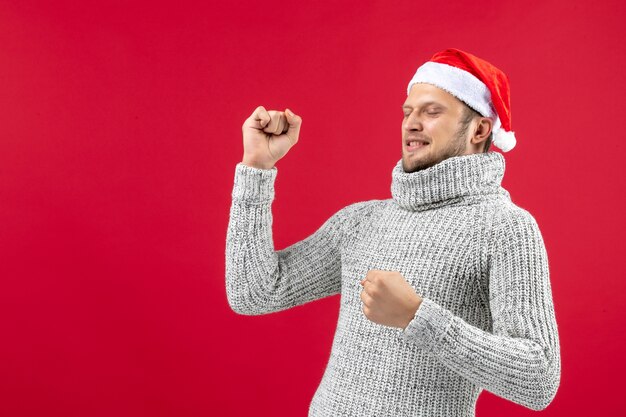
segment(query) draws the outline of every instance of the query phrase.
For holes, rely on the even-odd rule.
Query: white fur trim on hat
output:
[[[420,66],[407,87],[407,96],[413,84],[422,82],[434,85],[446,91],[459,99],[485,117],[497,118],[497,113],[491,103],[491,93],[485,84],[469,72],[460,69],[446,64],[429,61]]]

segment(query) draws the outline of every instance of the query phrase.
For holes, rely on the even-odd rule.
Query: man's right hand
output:
[[[263,106],[259,106],[245,122],[242,127],[243,134],[244,154],[242,163],[248,166],[264,169],[272,169],[277,161],[281,159],[298,140],[302,119],[287,108],[285,112],[266,110]]]

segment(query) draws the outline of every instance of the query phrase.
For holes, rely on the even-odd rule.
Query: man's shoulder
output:
[[[371,199],[372,200],[367,200],[351,203],[345,206],[342,210],[347,213],[356,214],[363,214],[367,212],[371,212],[376,210],[382,207],[386,204],[387,200]]]
[[[509,239],[522,238],[530,234],[536,233],[540,234],[539,225],[534,215],[528,209],[517,204],[510,200],[502,202],[499,206],[494,216],[492,232],[494,236],[503,239]]]
[[[383,206],[385,200],[366,200],[364,201],[359,201],[348,204],[338,211],[337,215],[345,219],[350,218],[357,218],[355,219],[366,217],[371,215]]]
[[[373,199],[371,200],[367,200],[350,203],[339,210],[335,215],[345,227],[352,228],[374,217],[386,203],[386,200],[379,200]]]
[[[532,222],[536,222],[534,215],[530,211],[530,210],[508,199],[502,201],[500,205],[499,216],[501,221],[509,221]]]

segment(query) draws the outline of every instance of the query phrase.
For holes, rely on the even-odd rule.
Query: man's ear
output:
[[[474,133],[471,139],[471,144],[478,144],[482,143],[487,140],[492,131],[493,125],[493,121],[489,118],[485,117],[481,117],[477,119],[477,123],[474,129]]]

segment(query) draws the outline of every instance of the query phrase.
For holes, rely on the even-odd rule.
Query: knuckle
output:
[[[259,106],[255,111],[254,114],[255,114],[262,117],[262,116],[266,116],[268,113],[264,107],[263,106]]]

